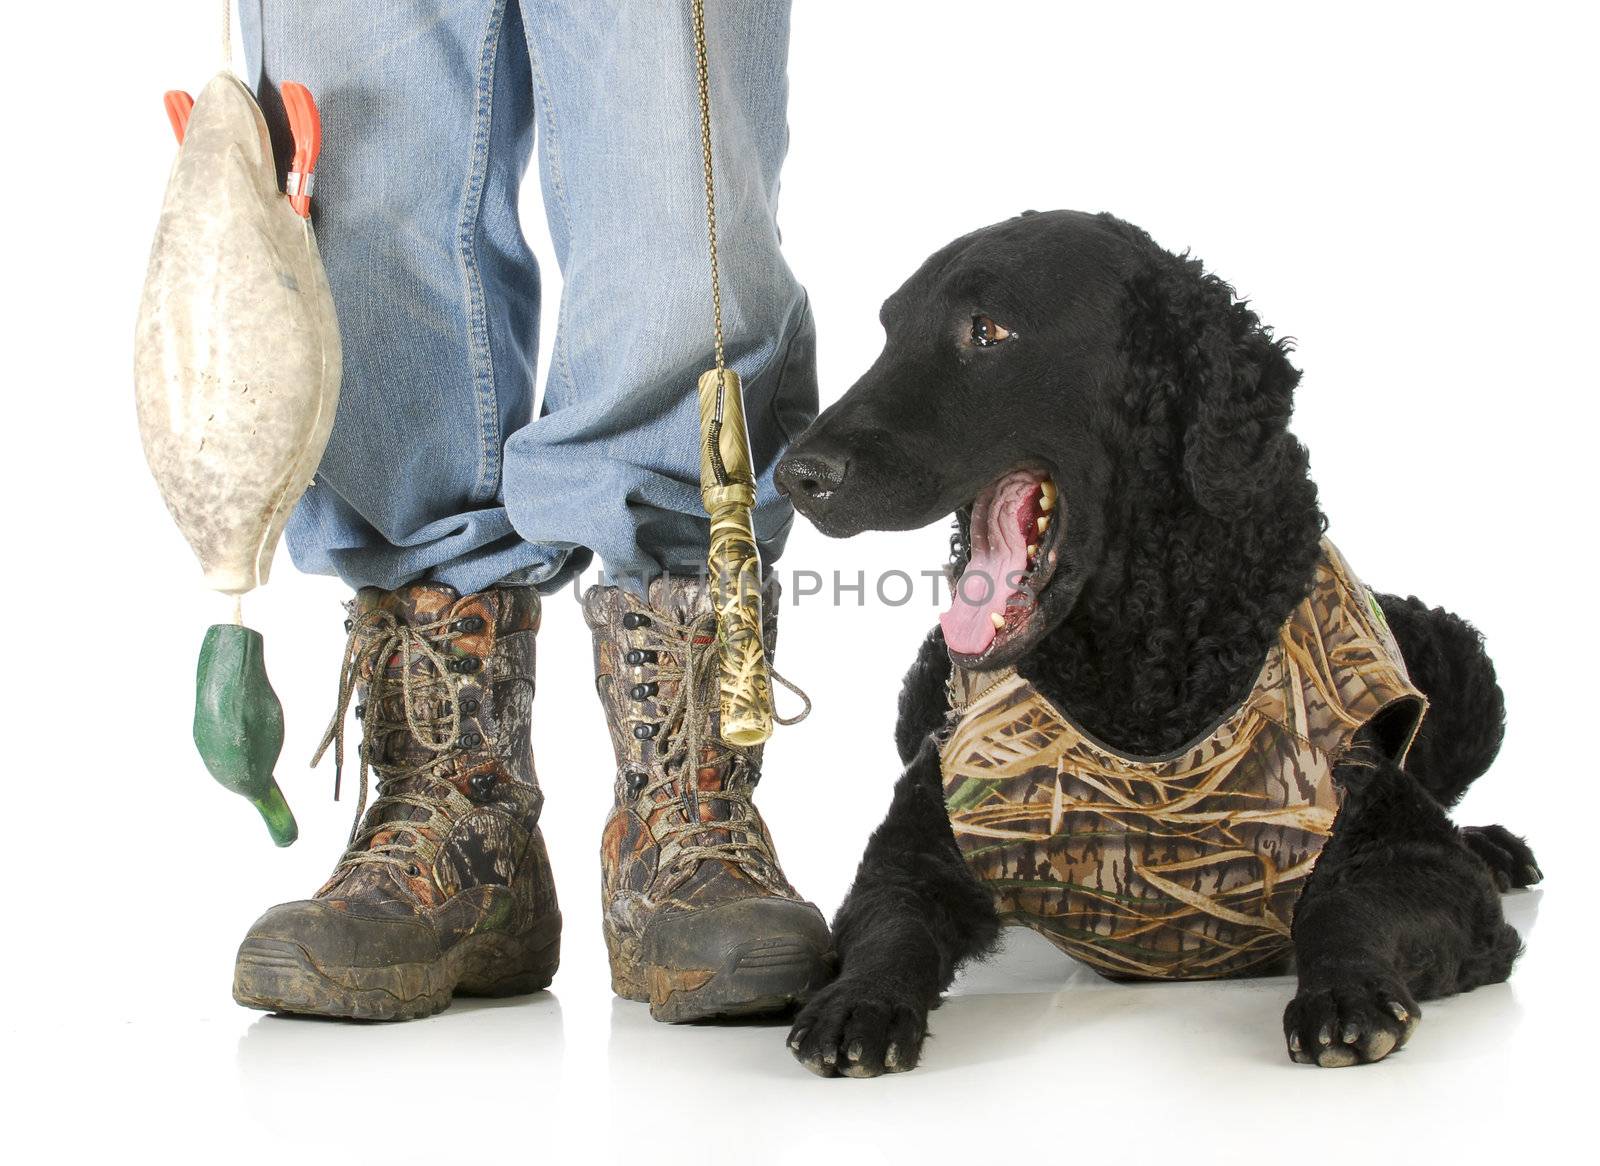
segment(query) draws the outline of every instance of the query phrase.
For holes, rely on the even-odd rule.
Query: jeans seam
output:
[[[480,53],[478,77],[478,105],[474,127],[471,165],[458,220],[457,242],[467,296],[468,348],[479,427],[479,468],[472,501],[483,503],[494,499],[500,472],[498,397],[483,281],[477,252],[481,225],[482,196],[486,182],[493,117],[495,78],[506,0],[498,0],[491,8]]]
[[[537,91],[537,100],[551,173],[552,184],[568,247],[572,245],[572,215],[562,168],[553,97],[539,54],[531,43],[528,52],[530,73]],[[552,347],[552,366],[548,377],[554,378],[558,368],[569,399],[574,390],[572,370],[564,342],[567,299],[564,291],[558,304],[556,324],[556,341]],[[548,11],[541,6],[537,16],[543,25],[546,41],[552,36]],[[548,408],[549,391],[547,383],[544,406]]]

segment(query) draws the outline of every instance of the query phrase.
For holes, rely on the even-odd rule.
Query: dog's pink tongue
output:
[[[1022,472],[1007,476],[983,492],[973,504],[970,560],[955,586],[950,608],[939,616],[948,650],[965,655],[979,655],[988,649],[997,634],[993,616],[1006,616],[1008,598],[1018,590],[1013,582],[1020,579],[1027,566],[1027,543],[1021,527],[1024,509],[1039,491],[1038,476]]]

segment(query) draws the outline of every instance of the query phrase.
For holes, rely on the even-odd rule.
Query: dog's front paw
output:
[[[821,1076],[875,1077],[887,1072],[902,1072],[916,1067],[926,1031],[927,1008],[907,996],[862,977],[845,977],[824,988],[802,1009],[788,1037],[788,1046],[804,1067]]]
[[[1353,977],[1330,987],[1303,987],[1285,1011],[1284,1027],[1290,1058],[1298,1063],[1335,1067],[1379,1061],[1407,1042],[1419,1021],[1422,1012],[1403,984],[1390,975],[1384,974],[1367,977]]]
[[[1502,891],[1530,886],[1542,881],[1543,876],[1532,851],[1525,841],[1498,824],[1482,827],[1462,827],[1459,832],[1462,840],[1470,851],[1486,864],[1498,889]]]

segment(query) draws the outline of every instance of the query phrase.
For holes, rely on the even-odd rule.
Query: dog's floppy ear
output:
[[[1220,515],[1235,513],[1281,478],[1286,460],[1302,448],[1287,430],[1299,373],[1287,360],[1288,343],[1276,339],[1226,282],[1205,272],[1197,259],[1164,253],[1129,282],[1125,344],[1143,411],[1155,410],[1176,427],[1184,484],[1201,507]]]

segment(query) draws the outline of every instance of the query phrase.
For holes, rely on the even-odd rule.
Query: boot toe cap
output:
[[[660,1019],[679,1020],[778,1011],[809,996],[827,980],[830,967],[830,932],[819,911],[809,903],[777,898],[748,898],[657,918],[642,937],[641,957],[647,968],[653,1013]]]
[[[413,918],[366,915],[332,905],[322,900],[304,900],[276,905],[259,918],[248,931],[244,946],[251,946],[254,940],[298,945],[320,968],[377,967],[436,959],[440,952],[437,934],[424,921]]]
[[[232,996],[246,1007],[294,1014],[379,1020],[402,1019],[431,1014],[448,1004],[452,986],[441,972],[440,945],[431,928],[419,920],[358,915],[320,901],[310,900],[278,905],[267,912],[252,927],[240,947],[235,966]]]

